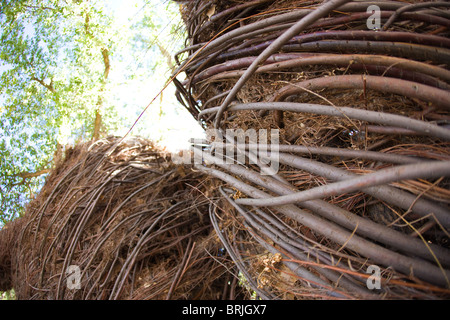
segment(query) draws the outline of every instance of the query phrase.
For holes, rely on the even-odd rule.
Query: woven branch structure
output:
[[[450,143],[450,69],[450,7],[448,2],[408,1],[366,1],[236,0],[218,1],[192,0],[179,2],[187,32],[186,47],[174,55],[178,64],[173,76],[179,102],[211,133],[205,141],[193,141],[190,163],[181,164],[147,140],[110,138],[69,149],[65,161],[53,171],[40,195],[28,206],[26,215],[0,230],[0,291],[13,287],[20,299],[249,299],[255,296],[264,299],[450,299]],[[244,140],[235,134],[244,131]]]
[[[6,226],[0,233],[0,242],[2,249],[0,268],[7,277],[2,279],[0,290],[14,288],[17,299],[222,299],[223,294],[229,297],[230,292],[224,292],[227,281],[231,281],[228,270],[230,262],[221,252],[221,246],[208,219],[209,205],[214,182],[206,176],[187,167],[174,165],[167,154],[147,140],[136,138],[126,140],[120,143],[121,139],[111,137],[92,144],[83,144],[67,151],[65,162],[53,171],[40,194],[30,205],[25,216]],[[239,296],[238,286],[231,294]]]
[[[450,75],[449,4],[445,2],[409,1],[276,1],[266,0],[244,1],[199,1],[180,1],[188,35],[185,49],[177,53],[178,68],[174,72],[178,100],[203,126],[215,133],[201,145],[209,144],[212,152],[199,152],[209,165],[196,165],[196,169],[224,181],[221,195],[234,209],[233,213],[216,213],[210,217],[223,222],[232,217],[238,222],[220,227],[222,240],[234,261],[253,278],[262,296],[268,298],[425,298],[448,297],[450,272],[449,229],[450,130],[448,126],[450,101]],[[255,142],[255,136],[236,142],[236,131],[279,130],[279,145],[266,140]],[[234,162],[224,161],[225,150],[246,156]],[[381,272],[381,287],[376,291],[371,285],[375,269]],[[279,162],[277,174],[267,174],[270,170],[275,153]]]

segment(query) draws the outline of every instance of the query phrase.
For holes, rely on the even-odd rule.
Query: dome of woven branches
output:
[[[421,1],[303,1],[299,0],[209,1],[180,1],[188,35],[185,49],[177,53],[178,68],[174,73],[178,99],[206,128],[216,133],[206,142],[212,151],[205,157],[209,166],[196,165],[196,169],[223,181],[222,197],[235,208],[225,216],[218,214],[214,216],[222,221],[221,238],[234,260],[257,284],[261,296],[268,298],[422,298],[449,297],[450,275],[449,227],[450,128],[450,76],[449,3]],[[251,143],[236,143],[236,130],[262,130],[279,133],[279,146],[264,140],[269,151],[251,147]],[[224,162],[225,147],[246,156],[245,161]],[[381,268],[381,289],[369,288],[373,268]],[[279,167],[275,174],[268,174],[270,156],[278,153]]]
[[[110,138],[90,144],[83,144],[67,151],[65,162],[54,170],[36,200],[30,204],[25,217],[15,220],[0,231],[1,252],[0,257],[0,291],[14,288],[17,299],[222,299],[223,295],[237,297],[241,294],[238,286],[233,292],[224,290],[232,280],[227,270],[230,266],[230,262],[221,251],[222,247],[208,218],[211,192],[214,188],[214,182],[203,174],[192,171],[188,166],[176,166],[170,161],[170,157],[147,140],[135,138],[122,141],[117,138]],[[77,282],[75,270],[79,271]]]

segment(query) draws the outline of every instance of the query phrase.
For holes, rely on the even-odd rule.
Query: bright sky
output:
[[[138,130],[134,129],[132,134],[137,135],[141,135],[156,140],[160,140],[160,144],[165,147],[170,151],[175,151],[189,147],[188,140],[191,138],[200,138],[204,137],[204,132],[195,120],[178,102],[175,97],[175,89],[174,85],[170,85],[163,93],[148,109],[146,113],[141,119],[137,126]],[[138,78],[134,81],[125,83],[118,88],[124,106],[121,110],[125,114],[133,112],[136,119],[140,113],[148,105],[164,86],[166,81],[170,76],[170,72],[163,68],[158,68],[155,73],[155,78],[149,79]],[[138,0],[111,0],[107,2],[116,18],[116,22],[127,27],[141,17],[143,6],[159,6],[162,8],[157,10],[160,14],[159,18],[169,23],[170,19],[164,16],[165,12],[164,8],[166,4],[167,0],[154,0],[150,1]],[[130,63],[116,66],[116,72],[114,75],[114,64],[110,77],[121,76],[120,68],[126,68],[130,67]],[[138,62],[131,62],[131,67],[135,68]],[[147,55],[143,55],[142,59],[151,58]],[[118,134],[123,136],[124,132],[118,132]],[[164,25],[163,29],[171,30]],[[165,115],[159,114],[162,109]],[[165,37],[164,41],[168,41]]]

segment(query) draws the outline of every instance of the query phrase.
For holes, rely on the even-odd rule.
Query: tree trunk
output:
[[[95,117],[94,124],[93,136],[92,139],[94,140],[98,140],[100,137],[100,131],[102,123],[102,117],[100,111],[101,105],[99,106],[98,104],[98,109],[97,107]],[[101,101],[101,98],[98,99]]]
[[[97,107],[95,114],[94,127],[92,140],[98,140],[100,137],[102,122],[102,117],[101,110],[103,106],[103,100],[102,96],[106,83],[107,77],[108,79],[110,69],[109,50],[106,48],[102,48],[101,52],[103,57],[104,65],[104,73],[102,81],[102,86],[99,92]]]

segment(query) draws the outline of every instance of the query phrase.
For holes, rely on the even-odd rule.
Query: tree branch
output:
[[[103,57],[105,69],[104,72],[104,79],[102,80],[106,81],[109,75],[110,68],[109,51],[107,48],[102,48],[101,52]]]
[[[56,93],[56,91],[53,86],[53,80],[51,80],[50,84],[46,84],[43,80],[39,79],[34,76],[30,79],[37,82],[43,86],[51,92],[54,93]]]
[[[27,180],[33,178],[35,178],[48,173],[52,170],[50,169],[44,169],[34,172],[28,172],[24,171],[20,173],[13,175],[14,177],[18,177],[22,179],[20,182],[11,184],[12,187],[26,184]]]
[[[24,171],[20,173],[15,175],[16,176],[21,178],[25,180],[26,179],[28,179],[38,177],[44,174],[46,174],[50,172],[52,170],[47,168],[48,169],[42,169],[38,171],[34,172],[30,172]]]
[[[25,8],[33,9],[44,10],[59,11],[56,9],[51,7],[47,7],[43,6],[43,7],[38,6],[26,5]]]

